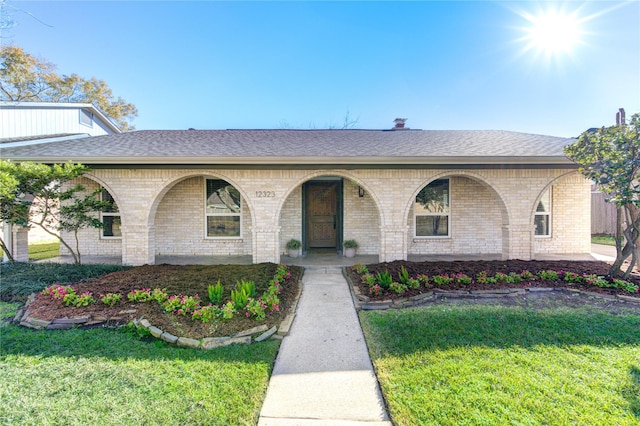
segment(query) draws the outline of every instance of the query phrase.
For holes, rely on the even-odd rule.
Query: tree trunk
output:
[[[4,252],[11,263],[15,263],[15,260],[12,255],[10,250],[7,247],[5,243],[1,237],[0,240],[0,245],[2,249],[3,253]]]

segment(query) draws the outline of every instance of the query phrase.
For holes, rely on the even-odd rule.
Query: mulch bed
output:
[[[228,336],[265,323],[269,328],[280,323],[290,310],[300,289],[303,269],[295,266],[288,266],[292,276],[284,285],[280,296],[280,310],[267,316],[265,322],[245,317],[242,313],[236,314],[232,320],[223,320],[206,323],[192,320],[189,316],[183,316],[165,312],[158,302],[135,303],[127,301],[127,295],[131,290],[145,288],[166,288],[169,295],[180,294],[191,296],[199,294],[202,306],[208,304],[206,285],[215,283],[219,277],[223,283],[235,283],[240,277],[233,275],[234,271],[248,271],[255,276],[244,278],[256,280],[257,294],[261,294],[274,273],[276,265],[262,264],[247,266],[211,266],[147,265],[105,275],[101,277],[72,285],[78,294],[88,291],[92,292],[96,300],[101,294],[114,293],[123,295],[121,300],[115,307],[108,307],[100,302],[84,307],[65,306],[62,300],[53,300],[47,296],[38,294],[34,302],[29,305],[29,316],[42,320],[49,321],[59,318],[73,318],[89,316],[95,318],[105,317],[110,318],[109,325],[118,325],[125,324],[135,318],[145,318],[153,325],[174,335],[198,339],[206,337]]]
[[[610,265],[604,262],[596,261],[534,261],[508,260],[506,261],[462,261],[440,262],[420,262],[398,261],[366,265],[370,273],[374,274],[388,270],[396,282],[402,267],[406,268],[410,276],[426,275],[430,277],[438,275],[463,273],[473,278],[479,273],[485,271],[489,277],[498,272],[507,274],[511,272],[518,273],[527,270],[534,274],[542,270],[566,271],[580,274],[595,274],[601,276],[608,276]],[[637,296],[623,290],[569,283],[562,280],[552,281],[530,281],[518,283],[509,283],[483,284],[479,283],[475,282],[469,285],[453,283],[436,287],[443,290],[487,290],[505,288],[555,287],[560,288],[576,288],[606,295],[616,295]],[[406,293],[401,296],[389,291],[377,296],[370,295],[368,286],[362,282],[358,274],[349,268],[350,277],[354,285],[358,285],[362,294],[367,296],[372,301],[377,301],[410,297],[425,292],[424,288],[412,290],[408,289]],[[640,285],[640,274],[635,270],[628,281]]]

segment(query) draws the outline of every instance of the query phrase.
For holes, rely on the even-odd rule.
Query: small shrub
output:
[[[166,291],[166,289],[155,288],[150,294],[151,299],[156,301],[159,303],[163,303],[169,297]]]
[[[509,275],[501,272],[497,272],[494,276],[494,277],[497,282],[512,283],[514,282],[512,277]]]
[[[514,272],[510,272],[509,275],[510,278],[512,283],[519,283],[523,281],[522,275]]]
[[[128,301],[140,303],[149,301],[153,299],[150,288],[139,289],[131,290],[127,295]]]
[[[255,297],[256,287],[256,286],[254,281],[248,281],[242,280],[238,283],[237,284],[237,288],[243,291],[247,294],[248,297]]]
[[[421,275],[420,275],[416,278],[421,285],[425,287],[425,288],[429,286],[430,282],[430,280],[428,276],[423,274]]]
[[[445,274],[443,275],[439,275],[432,277],[432,281],[433,281],[435,285],[440,286],[449,284],[453,282],[452,278]]]
[[[294,239],[290,239],[286,244],[286,248],[289,250],[295,250],[300,249],[301,245],[301,242],[298,240]]]
[[[212,321],[217,318],[222,317],[222,312],[219,306],[213,305],[209,305],[193,311],[192,315],[192,319],[201,321],[204,323],[208,323]]]
[[[370,286],[376,284],[376,278],[374,275],[367,273],[363,275],[362,276],[361,278],[363,282]]]
[[[196,310],[200,309],[200,300],[198,295],[190,296],[185,296],[181,295],[175,295],[170,297],[162,303],[163,309],[167,312],[173,312],[174,314],[183,315],[191,314]]]
[[[248,302],[249,296],[246,291],[240,288],[231,291],[231,299],[234,305],[236,311],[242,310],[246,306]]]
[[[211,303],[215,305],[219,304],[222,300],[223,292],[224,289],[222,284],[219,278],[215,285],[208,285],[208,296]]]
[[[358,244],[356,240],[352,239],[348,239],[350,240],[345,240],[343,243],[343,247],[346,249],[350,248],[354,248],[354,249],[358,248]]]
[[[247,317],[252,317],[259,321],[265,320],[266,316],[266,309],[267,307],[262,300],[258,298],[259,299],[250,298],[248,302],[245,307]]]
[[[352,270],[354,270],[357,274],[361,275],[366,274],[369,272],[367,267],[364,265],[359,263],[352,266]]]
[[[401,283],[393,282],[389,285],[389,290],[399,295],[403,295],[407,290],[407,285]]]
[[[108,306],[113,306],[120,302],[121,298],[121,294],[107,293],[106,295],[102,295],[101,294],[100,299],[102,303]]]
[[[404,266],[401,266],[401,270],[398,277],[398,281],[402,284],[403,284],[407,285],[410,277],[408,272]]]
[[[568,272],[564,272],[563,279],[565,282],[576,283],[581,283],[584,281],[583,277],[577,274],[578,273]]]
[[[416,290],[415,289],[421,288],[420,287],[420,281],[416,278],[411,278],[407,281],[409,282],[406,284],[408,288]]]
[[[391,284],[393,281],[393,279],[391,275],[388,270],[383,271],[385,272],[380,272],[376,274],[376,282],[384,289],[388,289]]]
[[[458,273],[452,278],[454,278],[454,282],[459,284],[468,285],[472,284],[473,281],[472,278],[462,273]]]
[[[236,312],[233,301],[228,301],[221,307],[222,317],[224,319],[231,319]]]
[[[51,299],[58,300],[62,300],[66,295],[71,294],[75,294],[75,290],[69,286],[65,286],[58,284],[53,284],[43,289],[41,293],[44,295],[48,295]]]
[[[638,293],[640,287],[634,283],[619,279],[613,279],[612,283],[615,287],[626,291],[630,293]]]
[[[584,282],[588,285],[596,286],[602,288],[610,287],[611,286],[609,282],[602,276],[598,276],[594,274],[590,274],[592,275],[587,275],[582,278],[584,278]]]
[[[376,296],[381,295],[383,290],[381,286],[377,284],[373,284],[375,285],[370,286],[369,290],[371,295]]]
[[[559,276],[557,272],[552,270],[542,270],[544,271],[539,271],[537,274],[540,279],[542,280],[546,280],[555,281],[559,279]]]
[[[93,297],[91,292],[85,292],[79,295],[73,293],[69,293],[64,297],[64,301],[67,306],[85,307],[91,304],[95,303],[95,299]]]
[[[537,276],[529,271],[527,270],[523,270],[520,275],[521,276],[523,280],[532,281],[536,280],[537,278]]]

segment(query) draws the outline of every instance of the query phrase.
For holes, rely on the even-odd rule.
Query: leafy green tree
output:
[[[136,107],[132,104],[119,97],[114,97],[113,92],[104,81],[95,78],[85,79],[76,74],[66,75],[58,75],[54,64],[38,58],[26,52],[22,48],[15,46],[0,46],[0,100],[7,101],[60,102],[92,103],[116,123],[124,130],[133,130],[132,121],[138,114]]]
[[[632,117],[629,123],[608,127],[603,127],[594,132],[584,132],[575,143],[565,148],[565,152],[572,160],[580,165],[580,171],[606,194],[606,201],[615,204],[617,208],[616,258],[610,270],[610,275],[627,278],[640,259],[640,116],[637,112]],[[624,261],[631,257],[629,268],[624,273],[621,269]]]
[[[88,194],[82,185],[72,184],[73,180],[80,177],[89,169],[85,166],[71,163],[48,165],[30,162],[15,163],[7,160],[0,160],[0,219],[7,223],[27,228],[37,226],[56,238],[69,250],[76,264],[81,263],[78,239],[78,230],[89,227],[99,228],[103,226],[95,213],[112,206],[110,202],[100,200],[98,191]],[[75,249],[60,235],[61,230],[73,233],[75,238]],[[0,245],[11,260],[11,254],[3,241]]]

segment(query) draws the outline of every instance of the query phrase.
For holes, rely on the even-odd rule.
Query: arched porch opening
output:
[[[382,219],[378,201],[373,190],[365,182],[343,171],[315,171],[299,179],[291,188],[283,199],[278,216],[280,255],[288,255],[287,242],[293,239],[300,241],[302,245],[297,254],[304,256],[311,254],[330,254],[343,256],[343,241],[355,240],[358,246],[357,256],[368,256],[377,262],[380,250],[380,226]]]
[[[155,198],[149,212],[148,221],[150,248],[157,262],[182,263],[194,262],[201,263],[218,263],[226,260],[230,263],[252,263],[253,240],[252,235],[253,217],[250,203],[242,188],[230,178],[214,173],[191,173],[175,179],[165,185]]]
[[[481,177],[467,172],[445,172],[432,177],[418,186],[406,206],[407,234],[407,260],[422,261],[432,259],[506,259],[509,255],[509,212],[503,198],[493,186]]]

